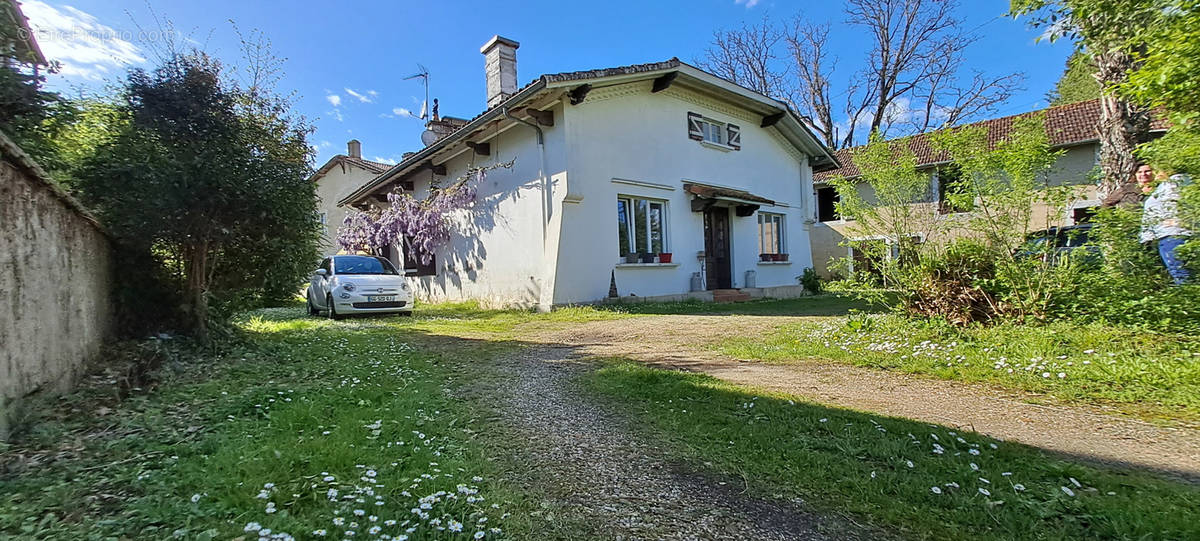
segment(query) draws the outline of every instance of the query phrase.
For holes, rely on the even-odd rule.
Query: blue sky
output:
[[[424,91],[418,80],[403,80],[423,64],[432,73],[430,95],[440,99],[442,114],[470,118],[483,110],[485,102],[483,59],[478,48],[496,33],[520,42],[517,74],[521,85],[541,74],[665,60],[674,56],[691,63],[701,58],[715,30],[770,18],[789,18],[799,13],[816,22],[834,22],[830,43],[842,69],[857,66],[866,50],[862,35],[844,24],[839,2],[795,2],[760,0],[721,0],[610,2],[379,1],[355,2],[249,0],[189,2],[88,0],[23,0],[23,7],[47,56],[64,63],[63,73],[51,77],[50,87],[70,94],[83,90],[95,92],[120,79],[128,68],[152,66],[158,21],[171,20],[180,35],[218,57],[235,62],[240,54],[231,19],[244,31],[259,29],[271,40],[276,55],[287,58],[280,90],[297,92],[296,108],[318,128],[311,141],[318,150],[317,164],[344,150],[350,138],[362,140],[364,157],[387,162],[397,160],[403,152],[419,149],[423,122],[405,113],[418,111]],[[1008,0],[964,0],[959,13],[968,27],[984,35],[968,52],[969,66],[990,73],[1025,72],[1025,87],[997,112],[1011,114],[1046,106],[1044,96],[1061,73],[1070,44],[1035,43],[1038,32],[1003,16]]]

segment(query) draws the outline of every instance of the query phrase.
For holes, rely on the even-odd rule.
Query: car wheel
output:
[[[319,311],[312,301],[311,294],[311,290],[306,293],[306,302],[308,314],[310,316],[315,316],[319,315]]]
[[[327,297],[328,314],[328,318],[334,320],[338,320],[343,317],[337,313],[332,296]]]

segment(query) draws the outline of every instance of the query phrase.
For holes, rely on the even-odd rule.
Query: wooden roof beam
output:
[[[578,105],[582,103],[592,88],[592,85],[585,83],[574,88],[567,93],[570,99],[571,105]]]
[[[652,88],[652,93],[657,93],[669,88],[677,77],[679,73],[678,71],[674,71],[665,74],[655,79]]]

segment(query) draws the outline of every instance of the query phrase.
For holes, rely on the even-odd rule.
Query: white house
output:
[[[430,123],[432,142],[338,201],[361,209],[380,204],[391,190],[404,189],[424,197],[431,183],[454,181],[471,167],[513,161],[513,168],[488,171],[473,211],[458,216],[459,228],[450,243],[436,251],[434,264],[420,270],[412,261],[406,266],[426,300],[480,299],[490,304],[547,306],[596,301],[611,296],[613,281],[618,296],[663,297],[735,298],[746,294],[784,296],[798,293],[797,278],[812,262],[809,233],[813,220],[813,171],[838,167],[835,158],[783,103],[741,87],[678,60],[587,71],[543,75],[517,89],[515,41],[496,36],[484,45],[487,109],[471,120],[447,119]]]
[[[347,154],[336,155],[319,168],[310,178],[309,182],[315,182],[318,199],[318,215],[323,227],[323,234],[320,248],[324,256],[335,254],[338,250],[335,240],[337,231],[349,209],[339,205],[338,201],[388,169],[390,165],[363,159],[361,153],[361,143],[357,140],[350,140],[347,144]]]

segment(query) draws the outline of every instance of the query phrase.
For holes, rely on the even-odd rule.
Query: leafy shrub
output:
[[[914,315],[941,318],[956,324],[965,324],[975,321],[986,321],[996,316],[998,303],[995,294],[980,285],[995,282],[996,265],[992,255],[986,247],[976,242],[964,239],[950,243],[942,254],[923,257],[918,264],[911,267],[910,279],[911,289],[906,305],[907,312]]]
[[[798,278],[805,291],[815,294],[820,293],[823,288],[821,278],[813,267],[808,267],[804,269],[802,276]]]

